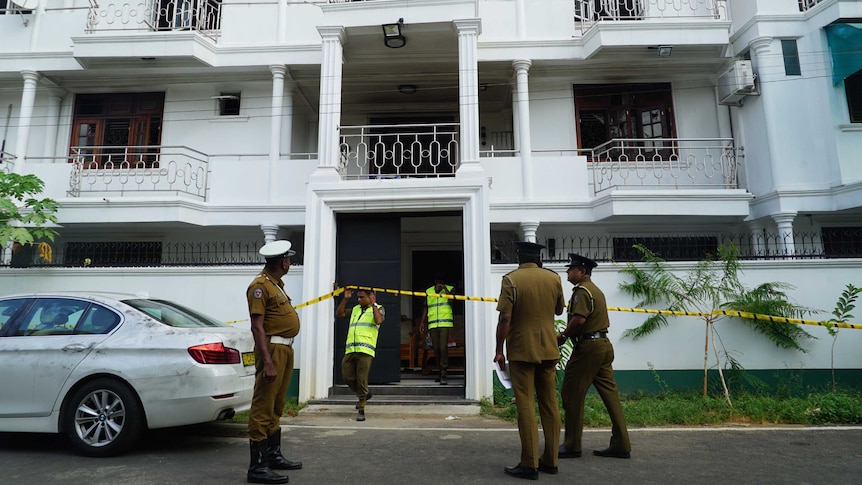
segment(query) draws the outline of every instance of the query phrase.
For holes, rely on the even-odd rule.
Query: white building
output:
[[[35,174],[47,183],[44,195],[61,202],[56,253],[63,268],[5,269],[0,291],[80,285],[160,294],[229,318],[244,318],[244,291],[256,268],[177,269],[81,268],[85,256],[98,266],[158,263],[186,248],[221,242],[254,245],[285,237],[299,247],[301,265],[286,278],[296,302],[326,294],[335,282],[424,291],[435,269],[444,269],[467,296],[497,296],[500,275],[513,268],[509,242],[520,239],[541,241],[558,262],[571,250],[605,261],[627,259],[632,241],[647,239],[659,252],[690,260],[725,236],[745,234],[746,255],[789,257],[751,263],[755,280],[823,281],[818,287],[800,289],[800,304],[829,309],[846,283],[858,280],[859,260],[800,260],[793,256],[861,256],[862,243],[862,65],[841,42],[860,45],[862,2],[851,0],[0,0],[0,116],[4,169]],[[300,400],[325,396],[338,378],[339,340],[331,299],[304,309],[298,362]],[[464,304],[465,397],[490,396],[496,313],[490,304]],[[829,367],[824,331],[814,357],[787,356],[762,343],[752,368]],[[698,368],[697,358],[683,363],[666,354],[646,357],[631,344],[618,347],[618,369]],[[398,380],[399,326],[385,326],[375,370],[379,380]],[[383,294],[393,325],[400,311],[409,325],[420,309],[415,300]],[[638,323],[637,317],[616,315],[615,333]],[[846,356],[838,367],[862,369],[859,357]],[[618,279],[606,264],[609,302]],[[800,267],[819,276],[797,280]]]

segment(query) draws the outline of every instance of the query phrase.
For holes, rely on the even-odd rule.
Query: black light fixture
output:
[[[406,45],[406,39],[403,35],[401,29],[403,25],[403,18],[399,18],[398,23],[388,24],[383,24],[382,28],[384,36],[384,43],[387,47],[394,48],[399,48]]]
[[[672,53],[672,46],[662,45],[664,46],[658,46],[657,48],[659,57],[670,57]]]

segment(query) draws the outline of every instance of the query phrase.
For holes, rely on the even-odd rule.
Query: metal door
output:
[[[400,215],[380,214],[337,214],[336,273],[337,281],[340,286],[353,285],[392,289],[400,288],[400,240],[401,226]],[[376,301],[385,308],[385,319],[380,328],[375,356],[369,378],[370,383],[400,382],[400,296],[378,292]],[[335,318],[335,343],[334,382],[342,385],[341,362],[344,354],[349,318]],[[349,316],[351,305],[355,300],[355,294],[352,302],[348,302],[347,311]],[[342,297],[337,297],[336,304],[340,303]]]

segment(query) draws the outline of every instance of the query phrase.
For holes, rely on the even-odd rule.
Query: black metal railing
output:
[[[575,253],[599,261],[642,261],[641,253],[633,247],[637,244],[643,245],[667,261],[699,261],[708,256],[716,258],[719,245],[731,243],[738,247],[740,260],[786,259],[862,258],[862,227],[845,228],[826,228],[816,232],[775,233],[749,234],[704,233],[694,234],[569,236],[543,239],[538,242],[547,246],[543,253],[543,262],[567,262],[569,253]],[[515,263],[517,259],[513,240],[491,242],[492,263]]]
[[[52,244],[52,252],[50,261],[43,259],[35,245],[22,246],[12,254],[10,267],[160,267],[185,266],[263,265],[264,261],[258,252],[264,242],[231,242],[227,241],[185,242],[134,241],[132,242],[71,242]],[[302,265],[301,253],[291,258],[292,264]]]

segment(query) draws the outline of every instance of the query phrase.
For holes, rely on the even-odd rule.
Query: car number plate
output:
[[[255,357],[253,352],[245,352],[247,353],[242,353],[242,360],[244,365],[247,366],[254,365],[255,363]]]

